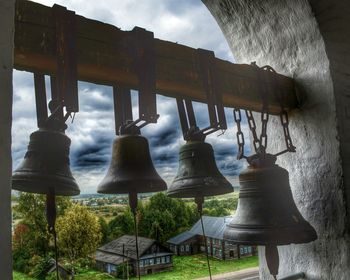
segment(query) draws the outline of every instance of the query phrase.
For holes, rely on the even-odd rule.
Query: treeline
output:
[[[139,202],[137,215],[139,235],[157,240],[163,244],[170,238],[190,228],[199,218],[196,204],[191,200],[174,199],[167,196],[163,193],[157,193],[150,198],[147,202]],[[100,218],[101,226],[103,229],[103,241],[105,242],[113,240],[124,234],[134,234],[134,228],[133,217],[130,208],[126,208],[123,212],[121,212],[107,224],[102,217]],[[203,206],[203,214],[209,216],[228,216],[237,208],[237,196],[223,199],[215,199],[206,200]]]
[[[138,231],[141,236],[152,238],[157,240],[163,243],[174,235],[187,229],[197,221],[199,217],[195,204],[183,201],[179,199],[174,199],[170,198],[163,193],[158,193],[150,198],[148,202],[139,202],[137,212]],[[102,228],[106,229],[103,233],[103,240],[106,242],[115,239],[124,234],[134,234],[134,226],[133,217],[129,207],[119,214],[106,225],[102,225]],[[104,224],[102,217],[101,219],[101,224]]]
[[[57,197],[57,215],[56,228],[60,253],[60,262],[71,268],[89,265],[91,258],[97,247],[126,234],[134,234],[135,230],[133,218],[130,208],[126,207],[122,210],[114,212],[115,217],[107,223],[103,217],[97,215],[89,207],[75,203],[71,199],[64,197]],[[14,269],[31,275],[39,279],[45,279],[45,268],[54,255],[54,251],[52,235],[48,233],[45,212],[45,196],[25,193],[21,193],[14,208],[14,214],[21,220],[14,229],[13,238],[13,251]],[[190,228],[199,218],[196,204],[191,200],[171,199],[163,193],[158,193],[146,200],[140,200],[138,205],[137,214],[138,231],[140,236],[152,238],[164,243],[170,238]],[[225,216],[231,214],[237,205],[237,197],[220,199],[212,199],[205,201],[203,211],[204,215],[217,216]]]

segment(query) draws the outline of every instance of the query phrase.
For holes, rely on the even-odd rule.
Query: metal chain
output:
[[[256,153],[258,152],[260,144],[260,140],[258,138],[256,131],[256,124],[253,116],[252,111],[248,110],[245,110],[246,115],[249,127],[253,137],[253,145]]]
[[[259,149],[259,153],[264,154],[265,154],[267,146],[267,142],[268,138],[267,133],[267,124],[269,119],[268,106],[269,105],[267,89],[266,87],[262,87],[263,83],[262,78],[260,74],[258,74],[259,81],[261,85],[261,94],[262,102],[261,123],[260,145]]]
[[[280,104],[281,110],[280,115],[280,119],[283,130],[284,135],[285,139],[286,146],[286,150],[280,152],[275,155],[277,156],[283,154],[287,152],[294,152],[296,151],[296,147],[293,145],[289,130],[289,123],[288,114],[284,107],[283,102],[283,98],[282,93],[280,90],[277,94],[276,92],[276,97]],[[274,82],[276,83],[277,81],[275,80]],[[274,71],[272,68],[271,69]]]
[[[261,122],[262,126],[260,138],[260,145],[259,149],[261,153],[265,153],[267,145],[268,136],[267,135],[267,124],[269,119],[269,115],[267,111],[263,111],[261,114]]]
[[[292,141],[289,130],[289,121],[287,111],[283,109],[281,112],[280,116],[281,122],[283,129],[287,150],[290,152],[295,152],[296,149],[292,142]]]
[[[241,114],[240,109],[236,109],[236,107],[233,111],[234,115],[234,119],[236,123],[237,127],[237,132],[236,134],[238,146],[238,151],[237,158],[238,160],[244,158],[244,143],[245,145],[244,137],[243,133],[241,129]]]
[[[264,153],[266,152],[268,136],[267,135],[267,126],[269,118],[268,108],[268,104],[267,95],[264,89],[262,93],[262,97],[263,105],[261,115],[261,133],[259,139],[256,132],[256,124],[251,110],[245,110],[246,115],[249,127],[253,137],[253,145],[256,153]],[[286,146],[286,150],[280,152],[274,155],[278,156],[287,152],[295,152],[295,146],[293,145],[289,130],[289,123],[288,114],[283,105],[282,98],[281,94],[277,95],[276,93],[276,97],[279,102],[281,107],[280,118],[283,131],[285,139]],[[237,159],[247,158],[244,154],[244,143],[245,145],[244,136],[241,127],[241,114],[240,109],[233,109],[234,119],[236,123],[237,127],[237,132],[236,134],[238,146],[238,150]],[[267,66],[262,67],[263,70],[276,73],[273,67]],[[256,65],[254,62],[252,65]]]

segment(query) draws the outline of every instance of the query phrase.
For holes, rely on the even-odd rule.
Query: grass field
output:
[[[182,257],[174,256],[174,269],[170,272],[166,272],[143,276],[142,279],[153,280],[187,280],[207,276],[208,272],[206,260],[205,256],[201,255],[197,255],[193,256],[184,256]],[[258,256],[239,259],[239,260],[222,261],[210,258],[212,274],[219,274],[227,272],[236,271],[251,267],[258,266]],[[75,280],[108,280],[115,278],[108,274],[90,270],[75,276]],[[32,280],[34,279],[22,274],[14,271],[14,280]]]
[[[193,255],[195,256],[174,257],[174,267],[173,271],[154,274],[152,275],[143,276],[142,279],[153,280],[187,280],[202,277],[208,276],[207,262],[205,256],[201,255]],[[211,258],[210,261],[212,274],[219,274],[227,272],[236,271],[251,267],[255,267],[258,266],[258,256],[244,258],[237,260],[223,261]]]
[[[13,274],[13,279],[16,280],[33,280],[34,278],[29,277],[24,274],[14,271]]]

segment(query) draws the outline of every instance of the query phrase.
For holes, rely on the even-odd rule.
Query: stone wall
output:
[[[15,1],[11,0],[0,0],[0,279],[12,280],[12,264],[11,241],[11,186],[10,182],[12,169],[11,152],[11,134],[12,112],[12,79],[13,57],[13,44],[14,22],[14,7]]]
[[[336,106],[337,121],[338,129],[338,135],[340,142],[340,149],[342,160],[344,184],[344,188],[347,202],[347,217],[348,225],[350,224],[350,167],[350,66],[350,2],[347,0],[339,0],[335,3],[328,0],[310,0],[311,7],[319,26],[323,38],[325,43],[326,51],[330,64],[330,70],[333,83]],[[348,231],[350,227],[348,226]]]
[[[292,138],[297,149],[297,153],[280,156],[277,163],[289,171],[291,188],[296,203],[301,213],[315,228],[318,234],[318,240],[309,244],[284,246],[279,248],[280,258],[279,276],[305,271],[307,279],[341,280],[349,279],[350,271],[349,251],[350,241],[347,231],[346,206],[343,185],[343,170],[340,146],[344,138],[342,133],[350,133],[350,129],[344,132],[337,129],[339,114],[337,105],[338,101],[338,87],[334,78],[332,57],[327,56],[325,41],[314,14],[316,6],[327,1],[313,1],[312,8],[307,0],[254,1],[250,0],[222,0],[218,1],[202,0],[216,19],[230,46],[236,63],[249,63],[255,60],[259,66],[269,64],[278,72],[294,78],[304,95],[301,107],[290,113],[290,129]],[[269,139],[268,151],[274,153],[284,149],[283,134],[277,116],[270,120],[268,131]],[[259,248],[261,279],[272,279],[266,267],[263,248]],[[326,14],[337,1],[329,2],[318,14]],[[323,28],[328,32],[331,25],[329,21]],[[342,80],[349,80],[349,76],[343,75]],[[332,54],[336,56],[342,55],[336,51]],[[330,36],[338,29],[331,29]],[[337,14],[333,15],[333,21]]]

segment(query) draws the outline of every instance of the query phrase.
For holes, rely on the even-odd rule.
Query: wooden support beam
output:
[[[79,80],[100,84],[112,85],[120,84],[134,89],[138,89],[138,80],[136,72],[132,66],[132,58],[128,49],[128,38],[131,32],[121,30],[114,26],[80,16],[76,16],[76,32],[78,75]],[[262,70],[250,65],[240,64],[235,64],[215,58],[215,66],[218,72],[219,86],[222,93],[224,106],[261,111],[262,96],[263,92],[267,93],[269,102],[269,112],[275,114],[280,111],[280,106],[275,94],[283,94],[283,105],[288,109],[294,109],[297,105],[297,101],[293,79],[277,74]],[[32,71],[38,71],[42,73],[55,75],[56,70],[55,47],[55,25],[52,8],[36,3],[24,0],[17,0],[16,5],[15,28],[15,68],[19,70]],[[206,95],[200,77],[197,50],[186,46],[154,38],[155,42],[156,76],[156,85],[157,93],[168,96],[185,96],[197,101],[205,102]]]

